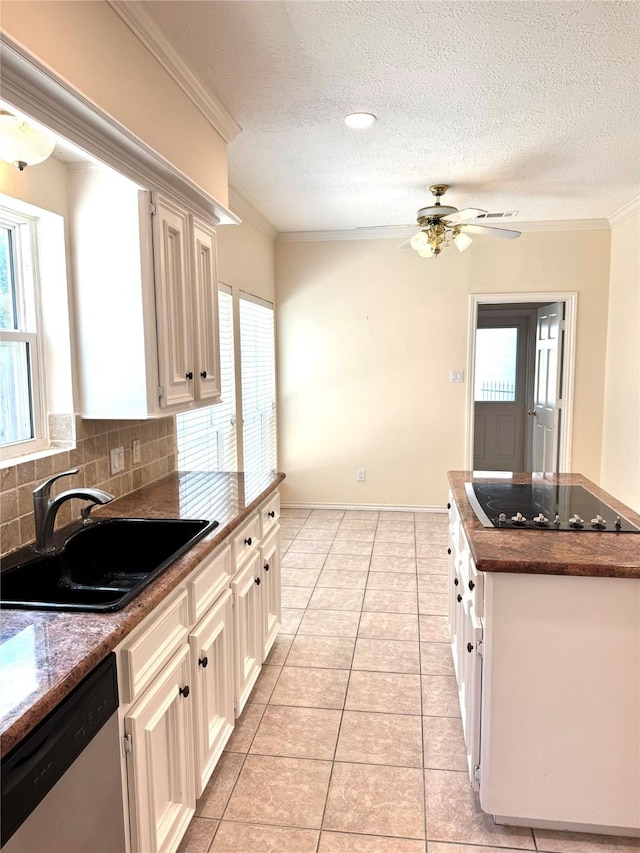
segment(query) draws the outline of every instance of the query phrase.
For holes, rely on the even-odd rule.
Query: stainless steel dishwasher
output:
[[[2,813],[1,817],[2,853],[122,853],[125,849],[124,814],[119,752],[119,731],[116,711],[118,704],[115,655],[110,654],[4,759],[2,767]]]

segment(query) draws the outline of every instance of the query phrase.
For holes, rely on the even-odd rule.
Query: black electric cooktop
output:
[[[468,499],[476,515],[484,527],[490,527],[514,530],[519,529],[553,530],[581,532],[640,533],[640,529],[590,492],[581,486],[541,484],[520,484],[497,482],[466,482],[465,488]]]

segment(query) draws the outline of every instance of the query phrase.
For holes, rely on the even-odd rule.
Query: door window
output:
[[[517,394],[516,379],[517,375],[518,327],[490,327],[477,329],[476,336],[474,402],[515,402]]]

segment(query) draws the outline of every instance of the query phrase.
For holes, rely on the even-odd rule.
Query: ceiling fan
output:
[[[449,246],[453,243],[462,252],[472,243],[470,234],[490,236],[511,239],[518,237],[521,232],[513,230],[498,228],[475,224],[466,221],[487,217],[500,217],[506,214],[490,214],[485,210],[474,208],[459,210],[454,207],[442,205],[440,200],[450,186],[443,184],[438,184],[428,187],[436,200],[432,206],[422,208],[416,213],[417,223],[422,229],[402,245],[409,244],[422,257],[437,257],[445,246]]]

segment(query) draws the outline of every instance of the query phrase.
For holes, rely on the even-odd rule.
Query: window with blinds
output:
[[[243,433],[243,470],[248,474],[276,470],[276,416],[275,383],[274,318],[273,305],[241,291],[239,304]]]
[[[218,291],[219,317],[221,402],[211,406],[176,415],[178,469],[182,471],[237,471],[235,373],[233,315],[233,301],[231,289],[221,284]]]

